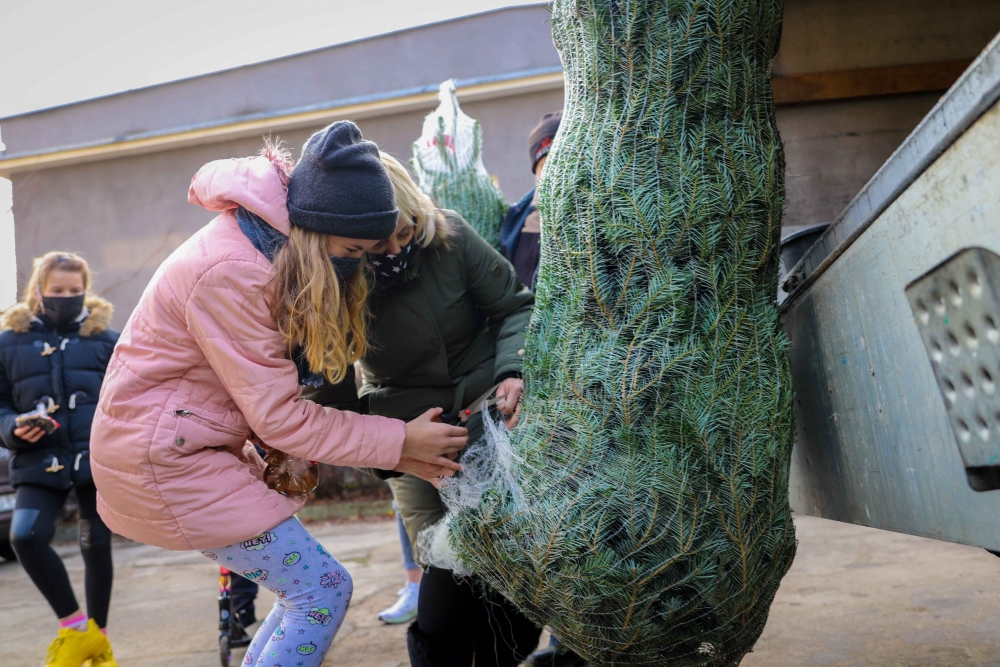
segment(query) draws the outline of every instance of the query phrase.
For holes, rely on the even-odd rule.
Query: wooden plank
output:
[[[909,93],[942,91],[947,90],[972,63],[971,58],[951,61],[796,74],[777,76],[772,81],[775,104],[789,104]]]

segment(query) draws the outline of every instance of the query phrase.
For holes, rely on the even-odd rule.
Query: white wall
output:
[[[12,209],[12,193],[11,182],[6,179],[0,178],[0,311],[16,302],[16,268],[14,238],[14,223]]]

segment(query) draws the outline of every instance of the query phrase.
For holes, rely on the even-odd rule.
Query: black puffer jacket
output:
[[[89,313],[85,320],[59,332],[33,315],[25,304],[18,304],[6,311],[0,324],[0,444],[14,452],[10,462],[11,483],[16,487],[22,484],[32,484],[61,489],[91,481],[89,446],[91,426],[105,372],[119,334],[108,328],[113,310],[109,303],[95,296],[88,296],[85,303]],[[60,408],[52,415],[61,427],[32,444],[13,435],[17,415],[34,410],[36,404],[50,397]]]

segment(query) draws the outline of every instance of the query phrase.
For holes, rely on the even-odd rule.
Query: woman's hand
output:
[[[499,386],[496,392],[497,397],[501,396],[504,397],[498,400],[496,405],[499,412],[503,415],[507,417],[504,422],[507,429],[513,429],[519,421],[519,417],[521,413],[521,406],[520,401],[523,391],[523,380],[520,378],[506,378]]]
[[[45,431],[39,427],[26,424],[17,428],[13,431],[14,435],[30,443],[36,443],[45,433]]]
[[[407,456],[403,456],[394,471],[404,473],[408,473],[421,478],[431,483],[438,488],[445,477],[449,477],[455,475],[455,470],[441,466],[417,460]]]
[[[451,459],[466,446],[468,439],[468,432],[465,428],[442,423],[438,420],[443,411],[443,408],[432,408],[405,425],[405,436],[401,460],[407,458],[460,472],[463,468]]]

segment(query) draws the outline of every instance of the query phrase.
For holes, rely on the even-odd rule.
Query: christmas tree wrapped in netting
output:
[[[784,159],[774,113],[768,70],[781,36],[781,0],[554,0],[553,32],[565,69],[567,106],[540,185],[542,262],[525,355],[526,392],[520,426],[510,432],[489,424],[486,438],[463,455],[466,472],[446,483],[442,492],[450,511],[445,521],[419,536],[431,561],[475,573],[593,665],[736,666],[759,638],[779,583],[793,560],[796,545],[788,498],[788,473],[793,430],[787,344],[774,303],[781,223]]]
[[[450,80],[441,84],[439,92],[439,107],[425,118],[421,136],[413,145],[413,156],[411,163],[419,185],[432,199],[439,208],[451,209],[463,216],[481,237],[499,250],[499,229],[509,207],[503,195],[486,170],[482,158],[482,131],[479,123],[461,111],[456,95],[454,81]]]

